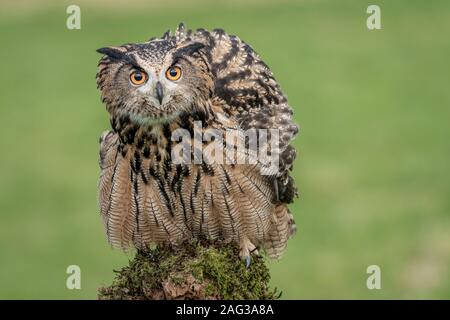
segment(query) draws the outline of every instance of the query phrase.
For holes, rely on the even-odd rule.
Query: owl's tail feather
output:
[[[264,248],[270,258],[280,258],[287,245],[288,239],[292,236],[295,231],[295,226],[292,215],[286,205],[283,204],[276,207],[275,211],[272,217],[271,223],[272,223],[269,233],[269,238],[264,244]]]
[[[269,228],[270,218],[270,211],[272,210],[272,206],[270,202],[270,190],[263,184],[258,181],[258,176],[255,176],[253,172],[251,170],[243,172],[236,173],[234,186],[235,190],[234,194],[239,195],[239,202],[238,200],[239,210],[242,215],[246,232],[252,242],[253,241],[256,245],[262,238],[263,242],[267,237],[266,233]]]

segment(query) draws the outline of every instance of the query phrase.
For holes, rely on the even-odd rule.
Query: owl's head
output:
[[[202,52],[204,45],[186,38],[173,37],[165,36],[165,37],[138,44],[130,44],[114,47],[107,47],[96,50],[105,55],[100,61],[97,76],[97,83],[102,95],[102,101],[106,103],[107,109],[114,118],[123,115],[138,123],[162,123],[167,122],[175,118],[183,112],[191,112],[200,101],[205,101],[212,91],[213,81],[209,73],[209,68]]]

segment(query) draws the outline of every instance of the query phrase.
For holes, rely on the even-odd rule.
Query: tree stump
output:
[[[183,299],[246,299],[250,300],[269,299],[276,299],[281,296],[277,291],[269,288],[269,271],[262,256],[254,256],[248,269],[239,256],[239,251],[236,246],[218,241],[195,240],[187,242],[175,247],[167,245],[155,247],[146,251],[139,251],[127,266],[118,271],[112,285],[98,289],[98,298],[105,300],[129,299],[136,300]]]

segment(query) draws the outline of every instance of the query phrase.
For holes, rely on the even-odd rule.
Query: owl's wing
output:
[[[180,25],[174,36],[177,41],[191,41],[200,42],[206,46],[202,50],[215,80],[215,96],[223,100],[228,116],[233,117],[243,130],[252,129],[279,129],[279,162],[278,171],[275,176],[274,186],[278,191],[278,197],[281,202],[290,203],[296,195],[297,191],[293,181],[289,174],[296,156],[296,151],[290,142],[298,132],[298,127],[291,118],[293,112],[272,73],[268,66],[263,62],[259,56],[251,47],[236,36],[226,34],[223,30],[217,29],[210,32],[200,28],[194,33],[184,30],[184,26]]]

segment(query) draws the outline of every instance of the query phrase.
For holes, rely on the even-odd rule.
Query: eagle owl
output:
[[[100,143],[99,205],[108,240],[113,247],[147,249],[150,245],[165,243],[176,244],[190,238],[201,237],[235,243],[240,249],[240,256],[249,263],[251,254],[261,249],[271,257],[279,257],[295,230],[294,220],[287,206],[298,193],[290,173],[296,154],[291,142],[299,129],[292,119],[292,110],[269,68],[252,48],[236,36],[229,35],[219,28],[210,32],[202,29],[192,32],[180,24],[174,34],[167,32],[160,38],[151,38],[148,42],[101,48],[96,50],[103,55],[98,65],[97,85],[110,116],[112,130],[101,135]],[[239,134],[233,139],[215,139],[205,140],[203,136],[210,129],[223,134],[232,130],[276,130],[277,148],[269,150],[268,145],[275,141],[275,135],[269,133],[265,143],[259,142],[258,149],[278,158],[276,169],[264,172],[265,163],[257,159],[253,162],[237,161],[244,155],[249,156],[249,151],[237,152],[223,161],[174,161],[174,149],[181,143],[172,136],[179,130],[193,134],[188,158],[192,160],[198,148],[206,148],[212,144],[224,144],[224,150],[236,150],[237,142],[244,142],[248,148],[248,138]]]

